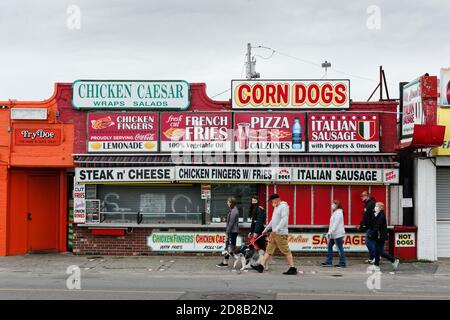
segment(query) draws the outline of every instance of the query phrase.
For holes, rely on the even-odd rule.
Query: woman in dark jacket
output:
[[[388,238],[387,221],[384,212],[384,204],[381,202],[377,202],[375,205],[373,221],[373,228],[369,236],[370,239],[375,241],[375,258],[374,267],[375,271],[380,271],[379,265],[380,261],[380,257],[387,258],[392,264],[395,271],[398,268],[399,260],[384,251],[385,242]]]
[[[227,216],[226,225],[226,232],[225,251],[230,252],[234,250],[236,246],[237,238],[239,231],[239,212],[236,206],[237,200],[233,197],[229,197],[227,203],[229,208],[229,212]],[[218,267],[228,267],[228,261],[231,256],[227,253],[224,257],[224,261],[216,265]]]
[[[248,234],[249,239],[256,238],[261,235],[265,227],[264,224],[266,220],[266,213],[263,207],[259,205],[259,201],[258,196],[254,195],[251,199],[251,205],[249,211],[249,215],[252,219],[249,236]],[[266,247],[266,241],[265,237],[261,237],[255,242],[259,249],[261,249],[265,251]]]

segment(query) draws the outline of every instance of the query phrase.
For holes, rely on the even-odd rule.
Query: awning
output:
[[[285,167],[310,167],[333,168],[369,168],[390,169],[397,168],[399,164],[393,155],[310,155],[279,155],[278,159],[274,159],[274,162],[266,162],[262,159],[246,155],[234,155],[229,156],[225,155],[220,157],[208,156],[191,156],[190,160],[185,158],[183,162],[178,161],[170,155],[153,155],[131,156],[93,155],[74,155],[74,162],[80,167],[130,167],[186,165],[187,166],[203,165],[222,166],[271,166],[275,165]]]

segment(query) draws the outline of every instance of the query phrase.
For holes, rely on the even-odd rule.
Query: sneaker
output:
[[[372,264],[375,262],[375,259],[367,259],[365,262],[365,263]]]
[[[377,266],[373,265],[369,267],[368,270],[368,271],[375,272],[381,272],[381,270],[379,266]]]
[[[256,265],[252,265],[252,268],[256,270],[260,273],[263,273],[264,269],[264,267],[260,264]]]
[[[321,263],[322,267],[332,267],[332,265],[330,264],[325,263]]]
[[[282,274],[287,275],[296,275],[297,273],[297,269],[294,267],[290,267],[287,271]]]
[[[335,267],[340,268],[346,268],[346,266],[344,265],[334,265]]]
[[[394,259],[396,260],[392,263],[394,270],[397,270],[399,265],[399,259]]]
[[[228,264],[226,264],[222,262],[218,264],[215,265],[220,268],[223,267],[228,267]]]

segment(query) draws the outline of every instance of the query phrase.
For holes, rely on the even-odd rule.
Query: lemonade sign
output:
[[[88,152],[158,152],[158,113],[88,113]]]

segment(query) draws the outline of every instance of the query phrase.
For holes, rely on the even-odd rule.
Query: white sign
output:
[[[289,182],[291,179],[291,168],[278,168],[266,167],[262,168],[244,167],[190,167],[176,167],[176,180],[183,181],[268,181]]]
[[[349,108],[350,94],[350,81],[345,79],[341,80],[337,79],[329,79],[325,80],[232,80],[232,109],[271,109],[275,110],[294,109],[340,109]]]
[[[424,115],[423,110],[421,93],[420,86],[420,78],[414,81],[407,84],[403,87],[402,112],[402,142],[408,142],[412,141],[412,137],[414,132],[414,124],[424,124]]]
[[[190,85],[185,81],[151,81],[109,80],[76,80],[72,86],[72,104],[75,109],[132,109],[136,110],[157,109],[187,109],[190,103]]]
[[[405,208],[411,208],[413,207],[413,203],[412,198],[402,198],[402,207]]]
[[[395,247],[414,247],[416,246],[415,233],[409,232],[405,233],[395,233]]]
[[[77,182],[74,182],[74,189],[73,193],[74,201],[74,223],[85,223],[86,221],[86,204],[85,197],[86,199],[85,190],[85,185]]]
[[[16,120],[47,120],[48,112],[47,108],[11,108],[11,119]]]
[[[398,169],[352,169],[320,168],[293,168],[293,177],[292,181],[299,182],[334,183],[398,183]],[[385,174],[385,171],[395,175],[395,178]],[[389,182],[386,178],[386,175],[389,179]]]
[[[130,182],[169,181],[174,180],[174,167],[136,167],[130,168],[75,168],[75,180],[80,183],[91,183],[114,182],[120,181],[123,182],[129,181]]]
[[[327,252],[328,244],[328,239],[321,234],[317,233],[290,233],[288,238],[289,244],[291,251],[296,252]],[[350,234],[346,234],[344,240],[344,251],[349,252],[367,252],[367,248],[365,244],[365,235],[358,233],[354,233]]]
[[[225,248],[225,234],[222,232],[184,232],[152,232],[147,238],[147,245],[151,251],[174,252],[222,252]],[[242,243],[242,237],[238,236],[237,239],[237,244],[239,247]]]
[[[440,77],[440,105],[443,106],[450,107],[450,68],[441,68]]]

